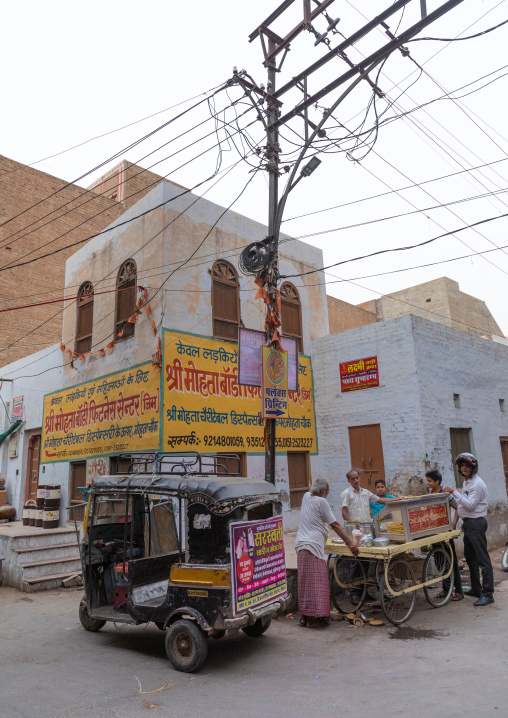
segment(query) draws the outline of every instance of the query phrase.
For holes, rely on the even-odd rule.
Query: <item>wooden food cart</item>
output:
[[[408,620],[414,609],[417,589],[422,588],[428,602],[435,608],[443,606],[449,601],[453,588],[452,573],[454,560],[449,541],[460,535],[460,531],[453,530],[448,494],[431,494],[426,496],[409,497],[387,504],[377,515],[374,521],[374,532],[376,537],[390,542],[386,545],[359,546],[359,557],[354,557],[348,547],[338,539],[329,540],[324,548],[329,557],[329,566],[331,574],[331,597],[336,608],[343,614],[360,610],[368,595],[371,600],[379,601],[386,619],[396,626]]]

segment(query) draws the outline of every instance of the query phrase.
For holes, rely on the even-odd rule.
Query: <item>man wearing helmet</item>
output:
[[[444,491],[452,494],[456,500],[458,513],[463,520],[464,542],[464,553],[470,571],[471,589],[464,594],[478,598],[474,606],[485,606],[493,603],[494,579],[491,561],[488,553],[486,533],[487,527],[488,493],[486,484],[478,475],[478,461],[471,453],[460,453],[455,460],[459,472],[464,478],[464,484],[462,494],[450,487],[446,487]],[[483,576],[480,582],[480,570]]]

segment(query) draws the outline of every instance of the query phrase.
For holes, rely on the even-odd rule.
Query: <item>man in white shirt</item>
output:
[[[471,453],[460,453],[455,462],[459,471],[465,479],[462,494],[450,487],[446,487],[444,491],[452,494],[457,502],[457,510],[460,517],[463,521],[464,541],[464,553],[470,571],[471,587],[469,591],[464,591],[465,595],[478,597],[475,606],[485,606],[493,603],[494,579],[491,561],[488,553],[486,533],[488,524],[486,518],[488,507],[488,493],[486,484],[478,475],[478,461]],[[483,578],[480,582],[480,570]]]
[[[368,490],[361,487],[360,482],[359,474],[355,469],[351,469],[346,475],[349,482],[350,486],[342,492],[341,496],[342,506],[342,514],[344,521],[349,522],[370,523],[372,520],[371,508],[369,502],[376,503],[387,503],[397,500],[396,498],[379,497]]]

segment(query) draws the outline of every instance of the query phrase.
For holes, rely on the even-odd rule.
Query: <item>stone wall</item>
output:
[[[353,305],[331,296],[327,295],[327,299],[329,323],[329,333],[333,334],[377,322],[376,314],[358,306]]]

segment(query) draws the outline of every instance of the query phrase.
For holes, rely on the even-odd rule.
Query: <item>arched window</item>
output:
[[[93,319],[94,293],[93,286],[91,282],[86,282],[81,285],[78,293],[77,308],[75,351],[81,355],[91,350],[92,345]]]
[[[217,338],[234,341],[238,340],[238,327],[240,323],[239,283],[237,274],[233,266],[224,260],[219,260],[214,263],[211,271],[212,281],[212,302],[213,336]]]
[[[137,271],[135,261],[129,258],[120,268],[117,279],[116,308],[115,341],[121,341],[134,335],[135,324],[127,322],[136,309],[136,297]],[[117,335],[122,332],[121,336]]]
[[[301,304],[297,289],[289,281],[282,284],[280,291],[281,303],[281,308],[282,334],[297,340],[298,349],[300,353],[303,353],[302,323]]]

